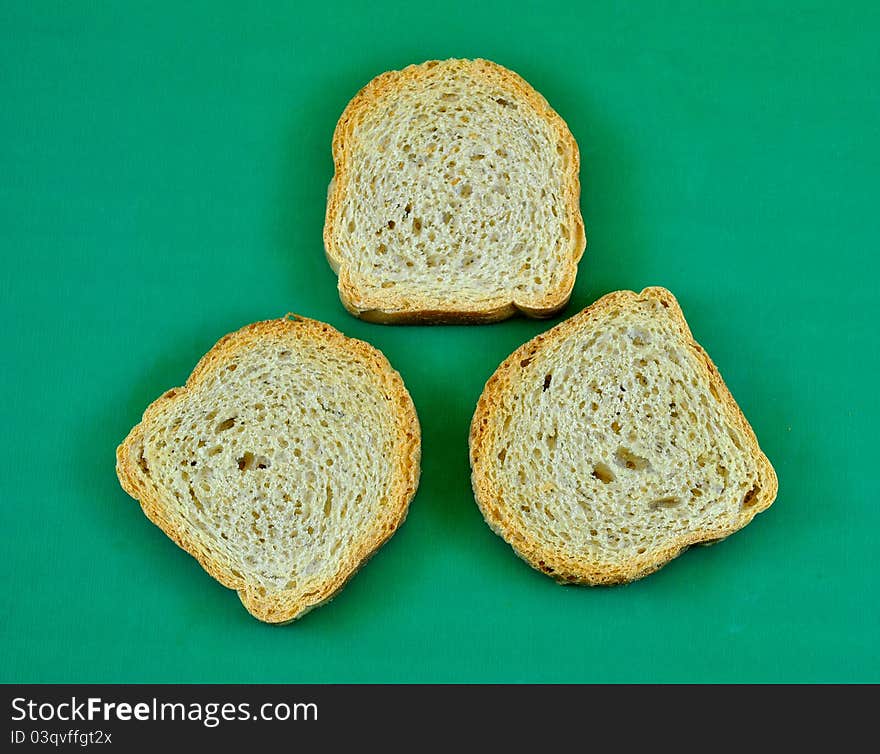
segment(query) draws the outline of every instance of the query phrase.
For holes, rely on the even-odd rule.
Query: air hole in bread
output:
[[[751,506],[755,503],[759,488],[756,484],[746,493],[743,499],[742,506],[743,508],[747,508]]]
[[[594,468],[591,474],[592,477],[606,484],[607,484],[615,480],[615,476],[609,467],[603,463],[597,463]]]
[[[738,450],[744,450],[741,442],[739,433],[734,429],[732,427],[728,427],[728,432],[730,436],[732,441]]]
[[[192,500],[196,510],[200,513],[204,513],[206,508],[202,505],[202,501],[196,497],[196,491],[193,489],[191,483],[188,487],[190,499]]]
[[[231,417],[219,423],[216,428],[215,432],[218,433],[225,431],[231,428],[235,425],[235,417]]]
[[[678,506],[682,502],[680,498],[676,496],[668,496],[651,500],[650,507],[655,510],[663,508],[670,508]]]
[[[550,387],[552,379],[552,373],[548,373],[544,379],[542,388],[542,392],[546,392]]]
[[[645,458],[639,456],[626,447],[620,446],[615,453],[615,462],[617,465],[630,470],[642,471],[650,468],[650,462]]]

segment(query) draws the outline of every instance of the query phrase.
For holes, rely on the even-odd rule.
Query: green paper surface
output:
[[[880,148],[880,21],[874,3],[390,3],[5,3],[0,11],[0,304],[3,319],[0,520],[5,608],[0,619],[0,682],[878,682],[876,541],[880,520],[877,478],[878,265]],[[516,71],[541,92],[568,123],[581,149],[582,204],[588,242],[567,317],[611,290],[663,284],[677,295],[696,337],[712,356],[780,476],[779,499],[747,528],[715,547],[691,550],[651,577],[622,588],[564,588],[529,568],[483,523],[469,487],[468,423],[485,381],[508,352],[555,322],[520,320],[478,327],[390,327],[359,322],[343,310],[321,243],[333,127],[349,99],[377,73],[444,57],[488,57]],[[114,450],[153,398],[184,381],[199,358],[227,331],[290,311],[320,319],[381,349],[402,375],[417,407],[423,431],[422,482],[405,525],[332,602],[286,628],[262,625],[144,516],[115,479]]]

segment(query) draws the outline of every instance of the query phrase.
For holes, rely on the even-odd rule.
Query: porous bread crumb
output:
[[[705,352],[694,342],[674,296],[664,289],[650,288],[637,295],[628,291],[609,294],[581,313],[521,347],[502,364],[486,386],[473,420],[470,442],[475,497],[490,525],[535,567],[564,582],[613,583],[633,580],[655,570],[693,543],[717,540],[742,527],[776,498],[777,478],[742,414]]]

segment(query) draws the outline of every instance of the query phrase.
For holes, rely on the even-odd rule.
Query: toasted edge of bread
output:
[[[373,554],[395,533],[406,517],[409,505],[417,490],[420,473],[421,439],[419,423],[413,402],[400,376],[380,351],[366,342],[347,337],[328,324],[294,315],[254,323],[223,337],[200,359],[184,386],[168,390],[146,409],[141,420],[118,447],[116,453],[116,472],[122,487],[132,497],[138,500],[145,515],[180,547],[194,557],[209,574],[224,586],[237,591],[242,604],[255,618],[268,623],[286,624],[300,617],[310,610],[332,599]],[[298,328],[304,336],[323,340],[350,351],[379,376],[396,408],[399,455],[396,459],[395,484],[388,496],[392,527],[378,531],[371,539],[361,542],[336,579],[323,584],[321,588],[298,599],[287,591],[261,596],[254,585],[215,560],[198,545],[185,528],[177,528],[164,516],[162,495],[139,468],[138,459],[146,428],[168,402],[178,400],[189,391],[197,390],[204,377],[219,368],[238,352],[265,335],[288,332]]]
[[[477,404],[470,428],[469,443],[473,490],[482,515],[492,530],[510,544],[518,555],[534,568],[564,584],[609,585],[631,582],[655,572],[694,544],[712,544],[725,538],[747,525],[757,514],[767,509],[775,500],[778,490],[777,474],[760,447],[754,432],[706,351],[695,341],[678,302],[671,292],[661,287],[648,287],[638,294],[631,291],[618,291],[607,294],[582,311],[522,345],[504,360],[487,382]],[[490,444],[488,415],[496,409],[496,397],[515,385],[520,363],[532,357],[549,341],[567,337],[581,327],[588,327],[591,320],[604,311],[616,307],[624,307],[633,300],[654,297],[672,314],[683,342],[692,349],[720,400],[728,420],[743,432],[748,451],[757,462],[760,488],[748,507],[743,508],[739,517],[730,527],[708,530],[696,530],[680,537],[664,549],[652,550],[622,566],[602,568],[589,567],[576,559],[562,558],[539,542],[521,527],[512,526],[499,508],[499,494],[490,481],[485,469],[496,455]]]

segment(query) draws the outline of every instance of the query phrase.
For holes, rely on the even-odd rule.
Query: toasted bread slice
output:
[[[709,356],[694,340],[677,301],[669,291],[654,286],[636,294],[627,290],[612,293],[513,352],[488,380],[473,417],[469,440],[474,493],[485,519],[529,564],[563,583],[610,584],[633,581],[657,570],[691,545],[719,540],[742,528],[776,499],[778,477]]]
[[[414,406],[401,378],[380,352],[366,343],[346,337],[327,324],[298,317],[255,323],[221,339],[199,362],[184,387],[171,389],[154,402],[117,450],[117,474],[124,489],[141,503],[144,514],[223,585],[237,591],[244,606],[254,617],[269,623],[287,623],[332,597],[401,524],[419,482],[420,430]]]
[[[490,322],[504,319],[519,311],[534,317],[547,317],[559,311],[569,299],[586,239],[580,210],[579,151],[568,126],[539,93],[512,71],[486,60],[449,59],[416,65],[377,76],[352,99],[338,122],[331,144],[336,173],[329,187],[324,236],[327,258],[338,276],[338,290],[344,306],[355,316],[378,322]]]

